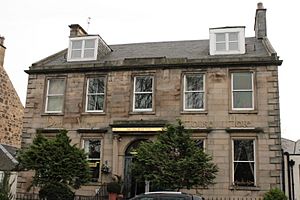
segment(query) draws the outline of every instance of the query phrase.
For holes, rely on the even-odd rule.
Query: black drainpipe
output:
[[[295,166],[295,161],[294,160],[290,160],[289,164],[291,169],[291,173],[292,185],[292,200],[294,200],[295,199],[294,194],[294,181],[293,168],[294,164]]]

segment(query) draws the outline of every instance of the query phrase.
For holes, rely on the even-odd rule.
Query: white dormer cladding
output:
[[[68,52],[68,61],[84,61],[97,60],[98,52],[98,46],[100,38],[101,37],[97,36],[93,35],[95,36],[88,36],[74,37],[70,38]]]
[[[245,52],[245,27],[243,26],[240,26],[236,27],[231,27],[211,28],[209,29],[210,35],[210,55],[218,55],[239,54],[244,54]]]

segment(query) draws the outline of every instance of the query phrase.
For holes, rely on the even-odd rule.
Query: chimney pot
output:
[[[4,37],[0,35],[0,45],[4,46],[4,42],[5,38]]]
[[[262,2],[258,2],[260,3],[257,3],[257,9],[264,9],[263,3]]]
[[[5,49],[6,49],[4,45],[4,42],[5,38],[4,37],[0,35],[0,67],[2,67],[4,63]]]

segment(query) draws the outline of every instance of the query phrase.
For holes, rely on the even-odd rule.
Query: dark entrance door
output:
[[[135,195],[140,194],[145,192],[145,181],[138,182],[132,175],[131,168],[131,166],[134,161],[133,156],[136,152],[135,150],[142,141],[147,141],[144,139],[142,140],[137,140],[131,143],[128,147],[125,153],[125,157],[124,180],[124,189],[125,197],[128,198],[134,197]]]

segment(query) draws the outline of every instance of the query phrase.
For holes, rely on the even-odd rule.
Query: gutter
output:
[[[233,61],[229,58],[228,61],[223,61],[209,60],[206,59],[202,60],[193,60],[181,59],[180,58],[181,62],[168,63],[169,59],[160,63],[147,64],[135,62],[134,64],[127,60],[121,61],[114,63],[115,65],[111,63],[85,63],[58,65],[44,67],[40,67],[39,69],[34,69],[24,70],[28,74],[40,74],[63,73],[71,73],[94,72],[98,72],[121,71],[146,70],[165,69],[169,69],[190,68],[196,68],[221,67],[239,67],[246,66],[248,67],[272,65],[279,66],[282,64],[282,60],[275,59],[271,59],[255,58],[244,61],[238,58]]]

